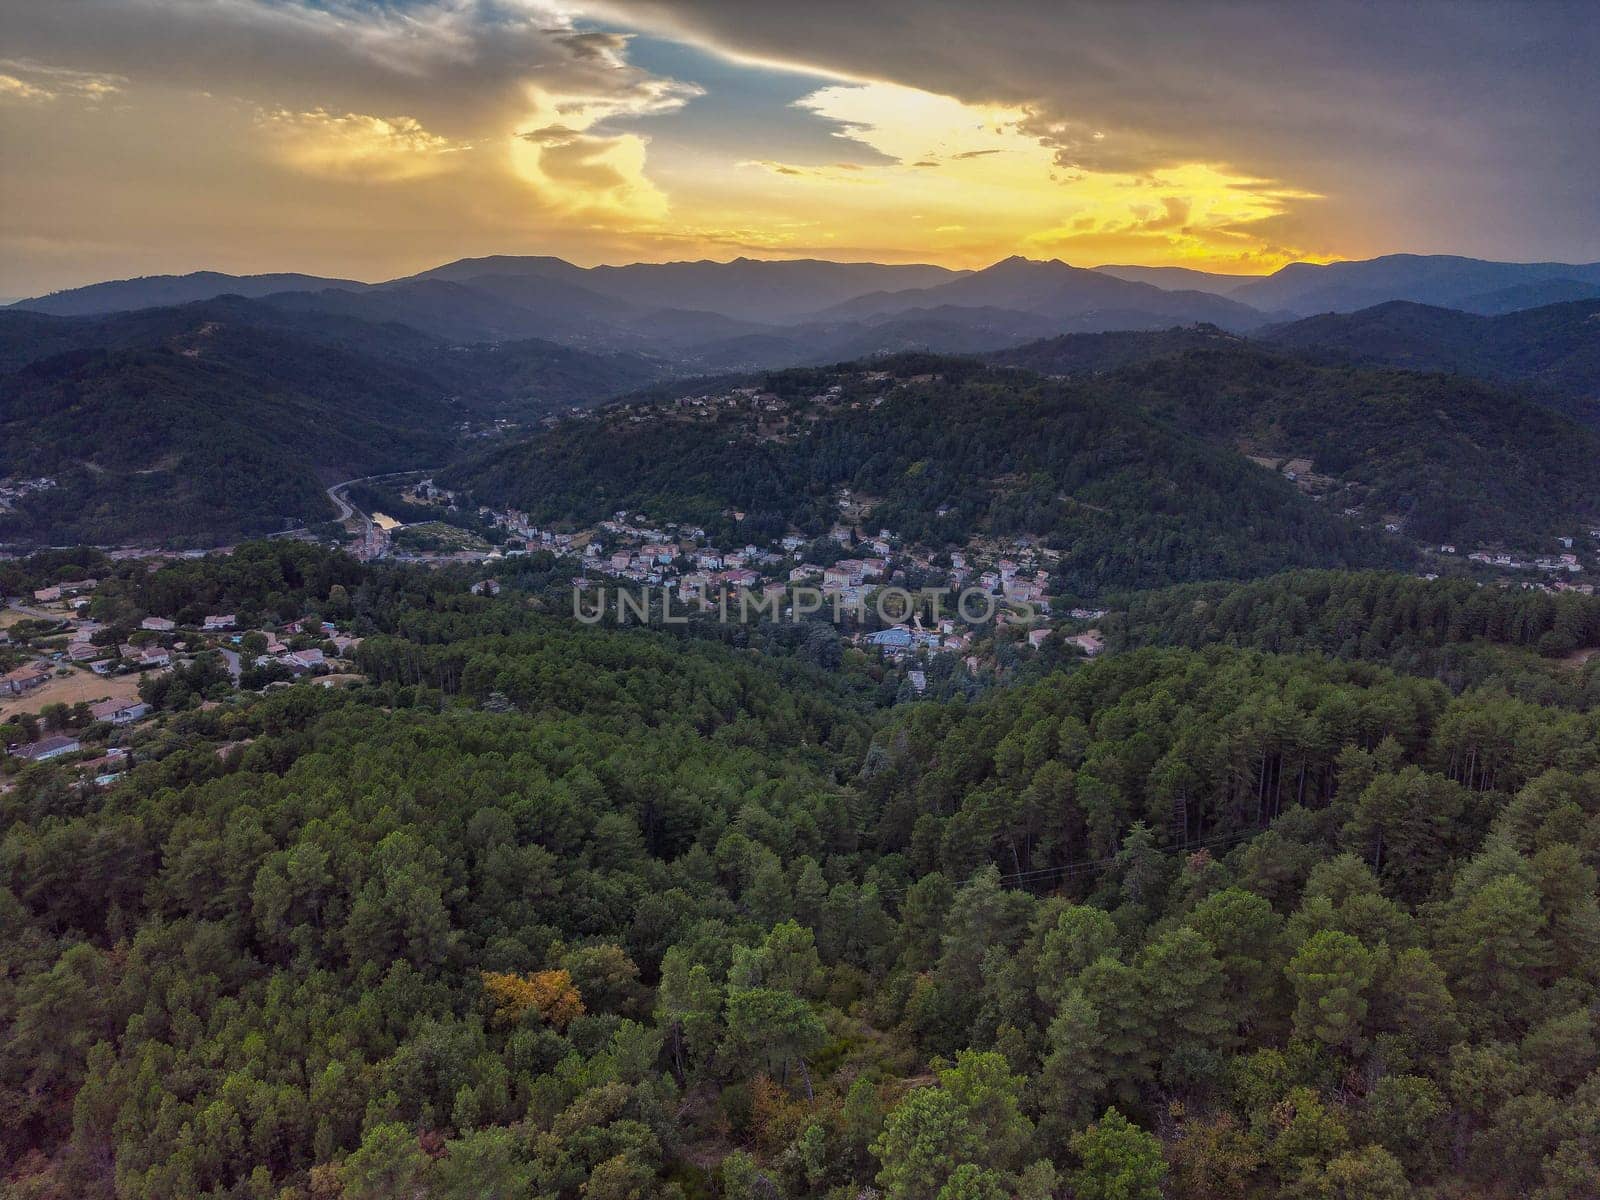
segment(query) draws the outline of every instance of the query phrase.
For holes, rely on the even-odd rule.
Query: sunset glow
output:
[[[16,55],[0,62],[0,134],[13,164],[3,181],[0,292],[23,294],[106,274],[208,267],[251,272],[290,261],[327,273],[377,279],[467,253],[554,253],[580,263],[695,257],[841,257],[976,267],[1016,253],[1079,263],[1175,264],[1262,275],[1288,262],[1360,257],[1450,236],[1400,176],[1373,186],[1374,172],[1454,148],[1428,135],[1430,112],[1401,113],[1402,96],[1332,132],[1295,98],[1228,75],[1231,91],[1197,90],[1188,63],[1139,49],[1150,28],[1101,29],[1104,45],[1054,29],[1036,54],[1026,17],[960,32],[971,54],[937,43],[923,21],[906,21],[873,59],[843,27],[834,41],[771,11],[599,0],[556,6],[536,0],[426,0],[384,5],[310,0],[132,1],[19,8],[10,21]],[[1462,223],[1448,249],[1493,248],[1500,193],[1531,177],[1508,168],[1454,188],[1446,216]],[[1384,81],[1301,68],[1307,100],[1376,104]],[[1527,227],[1529,253],[1561,234],[1555,219]],[[1461,171],[1475,170],[1482,147],[1461,158]],[[1287,74],[1294,64],[1272,60],[1260,69]],[[1504,133],[1508,156],[1528,143]]]

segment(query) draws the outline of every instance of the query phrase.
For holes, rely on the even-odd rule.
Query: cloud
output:
[[[415,118],[404,116],[386,118],[356,113],[334,115],[320,109],[307,112],[278,111],[263,114],[258,122],[275,153],[292,169],[325,178],[384,183],[396,183],[428,177],[450,169],[449,156],[470,149],[470,145],[455,142],[426,130]]]
[[[318,257],[340,273],[384,273],[408,258],[470,243],[488,252],[539,240],[575,253],[616,231],[667,219],[668,197],[649,177],[648,136],[622,124],[672,113],[701,93],[695,85],[632,65],[627,34],[578,26],[564,5],[534,0],[321,0],[0,0],[0,23],[16,62],[0,67],[0,138],[31,164],[26,177],[6,180],[4,233],[24,245],[83,246],[120,237],[128,267],[147,271],[149,256],[164,252],[173,263],[255,269]],[[117,259],[84,251],[80,275],[63,277],[63,254],[33,254],[3,265],[4,290],[20,292],[114,273]],[[116,88],[116,105],[100,104],[100,117],[63,119],[65,99],[106,97]],[[383,186],[354,207],[349,185]]]
[[[0,97],[14,101],[33,102],[54,99],[56,94],[48,89],[41,87],[9,74],[0,74]]]
[[[940,246],[977,266],[1020,251],[1066,256],[1074,261],[1183,261],[1194,265],[1275,267],[1293,258],[1319,258],[1318,251],[1257,232],[1258,226],[1318,197],[1308,191],[1198,162],[1136,172],[1062,167],[1055,147],[1038,135],[1032,112],[1023,107],[971,103],[894,83],[828,85],[795,102],[878,155],[846,181],[831,169],[770,160],[753,163],[806,188],[807,202],[820,203],[817,190],[843,181],[874,184],[876,195],[838,189],[828,200],[830,214],[859,240],[869,236],[902,253],[915,253],[919,233],[902,218],[910,204],[932,208],[939,232],[966,234],[959,247]]]
[[[816,166],[799,165],[775,160],[747,160],[739,164],[744,167],[754,167],[776,175],[827,183],[862,184],[875,181],[860,174],[866,170],[860,163],[838,162]]]
[[[1600,87],[1594,86],[1600,34],[1592,0],[1423,0],[1399,5],[1343,0],[1287,5],[1241,0],[1047,0],[992,0],[977,10],[962,0],[814,0],[806,5],[749,4],[742,0],[590,0],[587,8],[621,22],[750,60],[775,61],[860,82],[889,82],[982,105],[1022,109],[1025,130],[1044,140],[1062,169],[1137,175],[1199,162],[1248,178],[1279,180],[1327,199],[1301,208],[1296,227],[1305,244],[1363,252],[1410,248],[1525,257],[1600,258],[1600,222],[1594,221],[1594,196],[1600,189]]]
[[[29,103],[45,102],[65,98],[96,102],[118,93],[127,81],[124,76],[81,71],[20,59],[0,59],[0,98]]]

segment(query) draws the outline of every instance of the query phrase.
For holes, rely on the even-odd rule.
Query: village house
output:
[[[33,597],[36,602],[44,603],[62,600],[62,589],[57,585],[39,589],[33,591]]]
[[[165,618],[152,616],[142,619],[140,627],[144,630],[158,632],[170,632],[176,628],[175,621]]]
[[[288,652],[280,657],[279,661],[297,674],[325,664],[325,658],[322,649],[313,648]]]
[[[20,696],[47,683],[50,677],[49,670],[45,665],[36,663],[16,668],[0,677],[0,694]]]
[[[237,623],[235,614],[217,614],[204,616],[203,631],[214,632],[234,629]]]
[[[16,757],[32,761],[44,761],[79,751],[82,747],[78,739],[65,735],[56,735],[31,743],[12,748],[10,752]]]
[[[75,752],[81,749],[81,743],[75,738],[63,735],[57,735],[15,748],[11,752],[14,756],[35,762],[44,761]]]
[[[1036,649],[1040,648],[1051,635],[1052,631],[1046,627],[1029,631],[1027,638],[1029,644],[1032,648]]]
[[[863,581],[864,565],[861,561],[846,559],[826,568],[823,572],[823,590],[828,591],[859,586]]]
[[[1099,629],[1092,629],[1083,633],[1065,638],[1064,643],[1077,647],[1088,657],[1095,657],[1104,650],[1104,639]]]
[[[115,725],[125,725],[130,724],[151,712],[151,706],[141,701],[128,701],[111,699],[90,705],[90,713],[95,721],[107,721]]]

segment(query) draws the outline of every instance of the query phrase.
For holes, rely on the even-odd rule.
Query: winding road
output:
[[[327,495],[339,511],[336,520],[342,523],[358,516],[364,521],[368,516],[360,512],[342,493],[344,489],[356,484],[404,477],[414,475],[429,475],[443,468],[435,467],[385,473],[356,478],[339,482],[325,489]],[[266,535],[270,538],[288,537],[308,532],[308,525],[281,531]]]

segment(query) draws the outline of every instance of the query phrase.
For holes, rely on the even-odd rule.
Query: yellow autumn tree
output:
[[[496,1004],[495,1018],[506,1023],[520,1022],[529,1010],[537,1010],[542,1020],[560,1030],[585,1011],[581,996],[568,971],[558,969],[542,971],[526,977],[510,973],[482,972],[481,976],[485,989]]]

